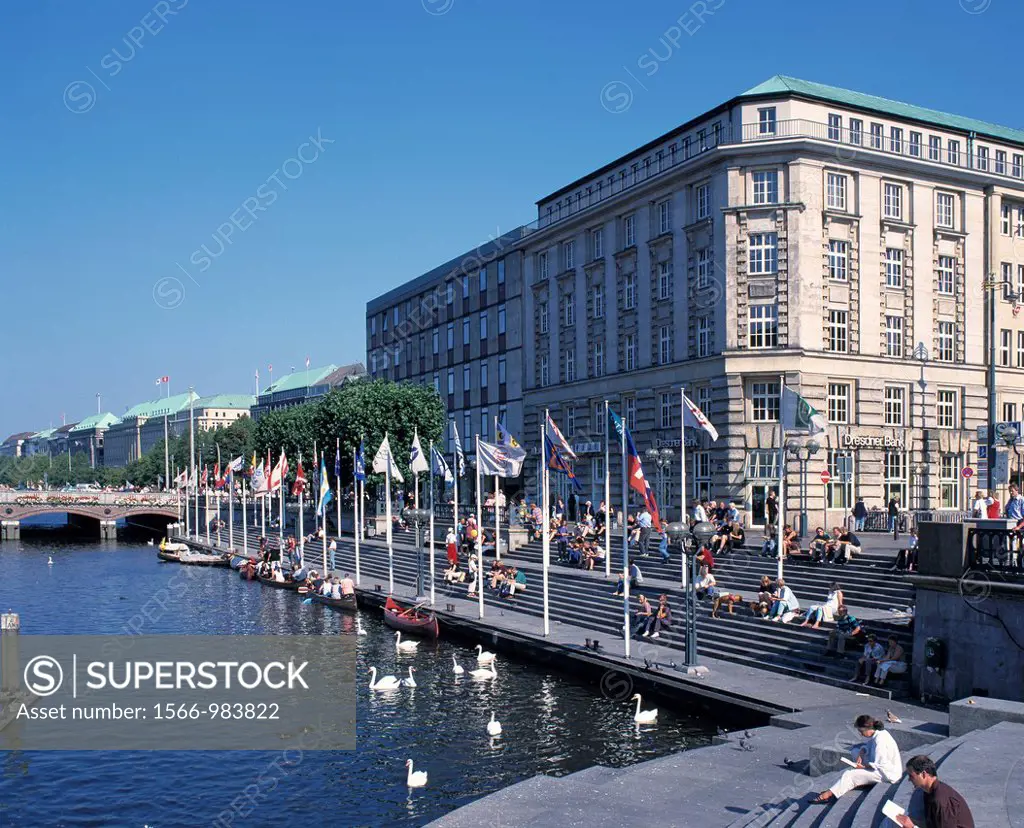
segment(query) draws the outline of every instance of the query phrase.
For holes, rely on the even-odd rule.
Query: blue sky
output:
[[[108,0],[86,4],[38,0],[5,8],[0,67],[6,79],[0,149],[6,159],[0,241],[6,358],[0,361],[2,435],[82,418],[95,410],[95,393],[115,413],[156,394],[155,378],[169,374],[173,393],[193,384],[201,394],[251,391],[254,371],[273,363],[275,376],[310,357],[314,365],[363,359],[365,301],[533,217],[535,199],[778,72],[1022,127],[1015,63],[1021,11],[1011,0],[897,0],[845,4],[790,0],[705,0],[713,14],[699,18],[701,3],[521,0],[380,0],[373,2],[234,0]],[[626,110],[612,114],[601,105],[602,90],[615,81],[630,84],[633,99]],[[227,243],[213,238],[221,226],[232,230]]]

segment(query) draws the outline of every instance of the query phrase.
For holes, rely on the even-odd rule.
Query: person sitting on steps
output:
[[[671,612],[668,602],[668,595],[662,594],[659,598],[659,603],[654,613],[648,622],[647,627],[643,635],[644,637],[659,638],[662,627],[667,628],[671,626]]]
[[[641,631],[646,629],[648,623],[653,617],[653,611],[646,596],[641,593],[637,595],[638,607],[633,613],[634,623],[631,633],[632,638],[637,636]]]
[[[811,802],[822,804],[838,799],[855,788],[873,785],[883,781],[892,784],[900,780],[903,774],[903,767],[898,747],[892,736],[884,730],[884,724],[868,715],[861,715],[854,721],[857,731],[868,741],[855,747],[853,753],[856,760],[856,766],[842,773],[837,781],[828,789],[818,794]]]
[[[849,681],[854,682],[860,681],[863,673],[865,685],[869,683],[870,679],[886,652],[881,644],[877,642],[875,634],[869,634],[863,649],[863,654],[858,660],[856,671]]]
[[[642,582],[642,575],[639,568],[635,562],[631,562],[628,573],[629,581],[630,590],[637,588]],[[616,591],[612,594],[615,596],[622,596],[624,593],[624,580],[627,575],[625,568],[619,577]]]
[[[858,619],[850,613],[844,604],[840,604],[836,613],[836,627],[830,632],[826,652],[830,654],[841,655],[846,651],[847,642],[852,641],[857,644],[862,640],[863,630]]]
[[[773,588],[770,576],[765,575],[760,578],[759,590],[757,600],[750,603],[750,609],[755,616],[766,617],[773,601]]]
[[[888,673],[902,674],[906,672],[907,668],[904,648],[899,644],[896,635],[890,635],[887,641],[888,647],[885,654],[878,664],[873,677],[868,679],[868,684],[873,683],[879,687],[884,686]]]
[[[832,622],[839,608],[843,603],[843,593],[838,583],[833,582],[824,604],[812,605],[808,610],[804,620],[799,626],[804,627],[812,624],[812,629],[818,629],[822,621]]]

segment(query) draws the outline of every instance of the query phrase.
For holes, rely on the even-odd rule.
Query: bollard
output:
[[[376,584],[375,587],[375,592],[376,592],[380,593],[382,588],[380,584]]]
[[[20,629],[20,618],[18,614],[9,611],[0,615],[0,698],[12,698],[19,690],[21,686],[19,671],[21,667],[18,646],[18,636]]]
[[[585,648],[589,650],[592,649],[592,641],[590,638],[586,638],[585,641]]]

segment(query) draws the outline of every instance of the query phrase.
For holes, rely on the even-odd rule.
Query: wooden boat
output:
[[[415,607],[403,607],[388,596],[384,608],[384,621],[388,627],[410,634],[423,636],[433,639],[437,639],[439,635],[439,628],[436,616],[432,613],[423,611]]]
[[[257,577],[260,582],[268,586],[280,589],[296,591],[300,589],[301,584],[289,579],[282,582],[277,581],[272,577],[258,575]]]
[[[357,608],[356,598],[355,594],[347,595],[340,598],[331,598],[310,592],[309,596],[313,602],[325,605],[339,611],[354,612]]]
[[[181,553],[191,551],[186,544],[177,542],[170,542],[165,539],[161,541],[158,548],[157,555],[159,559],[166,561],[178,562]]]
[[[178,559],[179,563],[187,565],[209,566],[216,567],[227,567],[229,563],[228,559],[222,555],[191,551],[180,553]]]

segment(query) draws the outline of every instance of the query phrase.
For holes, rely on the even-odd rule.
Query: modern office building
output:
[[[446,404],[449,420],[444,451],[453,451],[451,422],[457,424],[466,452],[473,454],[472,435],[479,433],[483,439],[493,439],[495,416],[518,436],[523,426],[523,301],[522,256],[515,248],[522,235],[518,229],[467,252],[368,302],[366,329],[367,357],[371,377],[433,385]]]
[[[257,398],[251,412],[254,420],[258,420],[264,413],[314,401],[324,396],[333,389],[353,380],[366,376],[365,366],[360,362],[339,366],[331,365],[292,372],[271,383]]]

